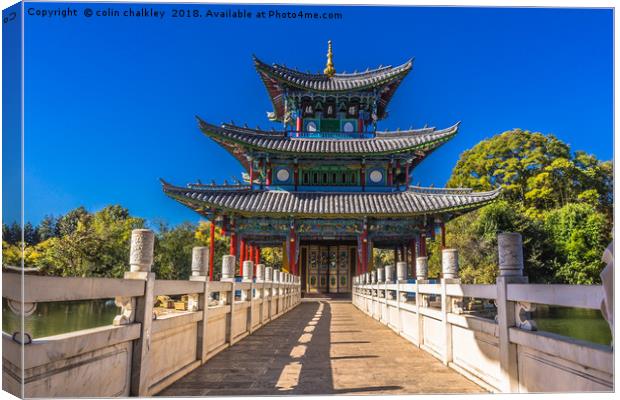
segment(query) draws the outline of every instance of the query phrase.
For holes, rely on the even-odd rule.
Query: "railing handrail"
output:
[[[600,310],[603,298],[603,290],[601,285],[579,285],[557,284],[515,283],[508,283],[507,288],[507,301],[534,303],[544,305]],[[467,284],[447,283],[446,288],[446,295],[454,297],[468,297],[495,300],[497,296],[496,284]],[[423,283],[418,285],[418,293],[423,294],[440,294],[442,283]],[[399,287],[400,292],[415,293],[415,284],[407,283],[401,283]],[[354,284],[354,286],[366,289],[377,288],[378,284],[381,290],[386,283],[381,282],[373,284]],[[395,285],[391,283],[387,285]]]
[[[26,275],[5,271],[2,275],[2,297],[10,300],[29,303],[105,299],[121,296],[130,297],[138,297],[144,294],[144,281],[112,278],[94,277],[65,277]],[[23,277],[25,290],[22,299],[21,281]]]

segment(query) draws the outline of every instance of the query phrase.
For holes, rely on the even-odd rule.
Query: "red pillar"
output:
[[[215,253],[214,255],[215,241],[215,225],[214,221],[211,221],[210,228],[210,236],[209,257],[209,278],[211,282],[213,279],[214,261]]]
[[[387,184],[388,186],[392,186],[393,184],[393,173],[392,162],[390,161],[388,162],[387,171]]]
[[[253,160],[250,160],[249,163],[249,169],[250,183],[250,187],[253,183],[255,178],[254,174],[253,161]]]
[[[302,117],[297,117],[296,122],[296,130],[297,132],[301,132],[302,130],[303,122]]]
[[[441,228],[441,248],[444,249],[446,248],[446,235],[445,224],[442,222],[440,226]]]
[[[249,244],[247,246],[247,260],[249,260],[253,261],[254,257],[254,246]]]
[[[255,264],[260,264],[261,252],[261,251],[260,247],[256,246],[255,249]]]
[[[362,191],[365,191],[365,186],[366,168],[365,163],[363,163],[361,167],[360,173],[360,177],[361,183]]]
[[[360,275],[361,274],[360,265],[360,257],[358,256],[356,256],[356,275]],[[359,255],[359,251],[358,253],[355,255]]]
[[[271,185],[271,174],[272,176],[271,162],[269,161],[267,162],[266,171],[266,185]]]
[[[231,221],[231,225],[230,242],[230,250],[229,254],[235,256],[236,256],[237,250],[237,238],[236,234],[234,230],[234,222]]]
[[[239,264],[241,268],[243,261],[245,261],[246,257],[246,246],[245,241],[242,237],[240,240],[239,257]]]
[[[420,238],[420,256],[427,256],[426,249],[426,235],[424,234],[422,234]]]
[[[363,122],[362,118],[358,118],[358,132],[361,133],[363,132]]]

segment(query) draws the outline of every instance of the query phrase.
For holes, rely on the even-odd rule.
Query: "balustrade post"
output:
[[[502,391],[515,393],[519,391],[517,356],[517,345],[510,342],[509,335],[510,328],[516,326],[515,303],[507,300],[507,288],[510,283],[527,283],[528,279],[523,274],[523,251],[521,234],[506,232],[498,234],[499,274],[496,281],[497,296],[496,294],[497,319],[499,336],[499,356]]]
[[[267,321],[271,320],[272,314],[273,291],[273,271],[272,267],[265,267],[265,277],[266,285],[268,284],[264,290],[264,294],[266,297],[268,302],[268,306]]]
[[[448,314],[452,312],[453,304],[451,300],[447,295],[446,284],[460,283],[460,279],[458,279],[458,251],[455,249],[442,249],[442,268],[441,291],[441,300],[442,322],[444,333],[444,340],[445,346],[443,354],[443,363],[447,365],[452,362],[453,358],[452,337],[452,331],[451,326],[448,322]]]
[[[416,280],[424,280],[422,281],[428,280],[428,257],[426,256],[416,257]]]
[[[141,324],[141,333],[139,338],[134,340],[132,354],[131,378],[130,393],[134,396],[145,397],[149,395],[148,389],[150,384],[148,380],[150,363],[150,348],[152,328],[154,295],[155,273],[151,272],[153,260],[154,238],[154,232],[147,229],[136,229],[132,231],[130,250],[130,271],[124,273],[124,279],[133,279],[145,281],[144,296],[136,298],[135,314],[128,319],[124,318],[115,319],[114,324],[126,324],[134,322]]]
[[[395,273],[394,266],[392,265],[387,265],[386,267],[385,265],[386,283],[386,287],[387,289],[387,284],[393,284],[395,280],[394,271]],[[392,290],[387,290],[386,288],[386,296],[388,300],[394,300],[394,294]]]
[[[397,273],[398,286],[397,286],[399,294],[399,302],[407,302],[407,296],[406,291],[400,290],[400,284],[407,284],[407,263],[402,261],[398,261],[396,265]]]
[[[197,357],[199,357],[202,363],[206,362],[208,353],[207,336],[207,329],[209,313],[209,304],[211,300],[211,296],[209,286],[210,280],[209,276],[210,272],[210,258],[209,253],[210,249],[207,247],[194,247],[192,250],[192,263],[191,268],[192,272],[191,281],[200,281],[204,282],[204,286],[203,293],[197,294],[190,294],[188,298],[188,309],[191,311],[198,311],[202,310],[203,315],[202,320],[198,322],[197,331]]]
[[[227,306],[229,304],[230,310],[228,336],[227,340],[229,345],[233,346],[233,325],[235,309],[235,269],[236,257],[232,255],[224,255],[222,258],[222,275],[220,281],[223,282],[230,282],[230,292],[227,292],[225,301]],[[222,302],[222,297],[220,293],[220,302]]]
[[[379,290],[378,291],[378,297],[383,298],[385,297],[385,271],[384,267],[381,267],[377,268],[377,281]],[[381,284],[383,284],[384,288],[384,290],[380,289]]]

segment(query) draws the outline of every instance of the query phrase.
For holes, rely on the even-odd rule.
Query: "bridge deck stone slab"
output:
[[[315,394],[374,394],[461,393],[485,393],[484,389],[444,365],[440,361],[416,347],[383,325],[359,311],[349,302],[316,301],[302,303],[297,307],[216,356],[160,393],[164,396],[278,395]]]

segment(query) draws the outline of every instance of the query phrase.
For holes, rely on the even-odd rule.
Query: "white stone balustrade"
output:
[[[563,285],[529,284],[523,274],[522,240],[518,233],[499,234],[498,246],[499,258],[499,274],[496,285],[462,284],[458,278],[458,253],[452,249],[444,249],[442,256],[442,278],[438,284],[428,282],[428,261],[426,257],[417,257],[416,284],[407,284],[402,265],[397,265],[397,283],[392,286],[401,293],[400,298],[383,298],[372,290],[377,286],[365,279],[366,274],[358,276],[352,292],[352,302],[360,310],[388,326],[403,337],[440,360],[445,364],[493,392],[550,392],[613,391],[613,353],[611,347],[588,343],[566,337],[536,332],[536,323],[531,319],[534,303],[599,310],[603,295],[602,287],[595,285]],[[497,306],[497,320],[475,316],[464,311],[461,304],[463,297],[492,300]],[[417,300],[427,296],[441,296],[441,309],[431,308],[423,300],[413,304],[406,301],[407,293],[414,294]],[[386,266],[386,287],[390,285],[391,269]]]
[[[249,279],[246,271],[243,282],[235,282],[235,257],[228,255],[222,258],[222,276],[220,281],[208,281],[208,253],[201,246],[192,250],[192,273],[188,281],[157,280],[152,270],[154,233],[143,229],[132,231],[129,267],[124,279],[100,278],[68,278],[44,276],[27,276],[24,284],[26,291],[20,292],[22,274],[3,272],[3,297],[10,301],[28,303],[86,300],[114,298],[122,308],[119,315],[107,326],[38,339],[23,347],[7,334],[3,332],[3,388],[17,396],[32,397],[85,397],[152,396],[205,362],[218,353],[297,306],[301,299],[300,281],[288,275],[285,283],[273,278],[272,269],[258,264],[256,284]],[[154,303],[155,297],[188,295],[187,312],[176,313],[168,310],[164,317]],[[243,301],[234,301],[235,290],[244,291]],[[29,379],[23,384],[17,379],[22,373]],[[218,294],[219,302],[211,301],[214,294]],[[245,271],[250,270],[251,261],[245,265]],[[25,355],[24,364],[20,355],[23,348]],[[257,294],[253,299],[249,294],[253,291]],[[87,377],[87,383],[77,377]],[[54,384],[48,383],[51,375]]]

